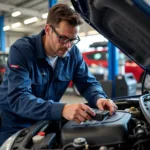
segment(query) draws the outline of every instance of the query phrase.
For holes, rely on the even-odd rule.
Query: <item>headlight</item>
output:
[[[10,150],[12,146],[12,145],[14,142],[16,138],[21,131],[18,131],[18,132],[9,137],[2,145],[0,148],[0,150]]]

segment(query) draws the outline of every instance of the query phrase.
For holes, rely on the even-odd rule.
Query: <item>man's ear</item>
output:
[[[45,33],[46,35],[50,35],[52,31],[52,30],[49,24],[46,24],[45,27]]]

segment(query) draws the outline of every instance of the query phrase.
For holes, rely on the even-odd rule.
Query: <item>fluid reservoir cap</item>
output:
[[[38,135],[43,136],[45,136],[45,132],[38,132]]]
[[[33,143],[37,143],[43,140],[44,138],[44,136],[36,135],[32,138]]]
[[[84,149],[87,143],[86,139],[82,137],[78,137],[80,138],[75,138],[73,142],[73,147],[76,148],[80,148]]]
[[[86,139],[81,137],[74,139],[74,144],[81,145],[85,144],[86,143]]]

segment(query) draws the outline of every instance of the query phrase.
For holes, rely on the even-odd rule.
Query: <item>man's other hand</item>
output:
[[[80,104],[66,104],[63,109],[62,114],[62,115],[65,119],[74,121],[78,123],[84,122],[84,121],[88,120],[92,120],[91,116],[95,116],[95,112],[88,106],[82,103],[78,103]]]
[[[107,99],[102,98],[98,99],[96,104],[99,109],[102,110],[109,110],[110,111],[110,115],[112,115],[115,111],[116,113],[116,111],[118,108],[115,104],[111,99]]]

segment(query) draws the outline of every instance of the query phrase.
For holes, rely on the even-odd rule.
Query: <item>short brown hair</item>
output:
[[[75,12],[72,8],[71,9],[69,5],[65,4],[62,4],[60,3],[55,5],[51,8],[50,8],[47,19],[47,24],[52,24],[54,26],[58,26],[61,21],[65,21],[69,23],[69,24],[73,26],[77,26],[82,24],[82,22],[81,18],[77,12]]]

